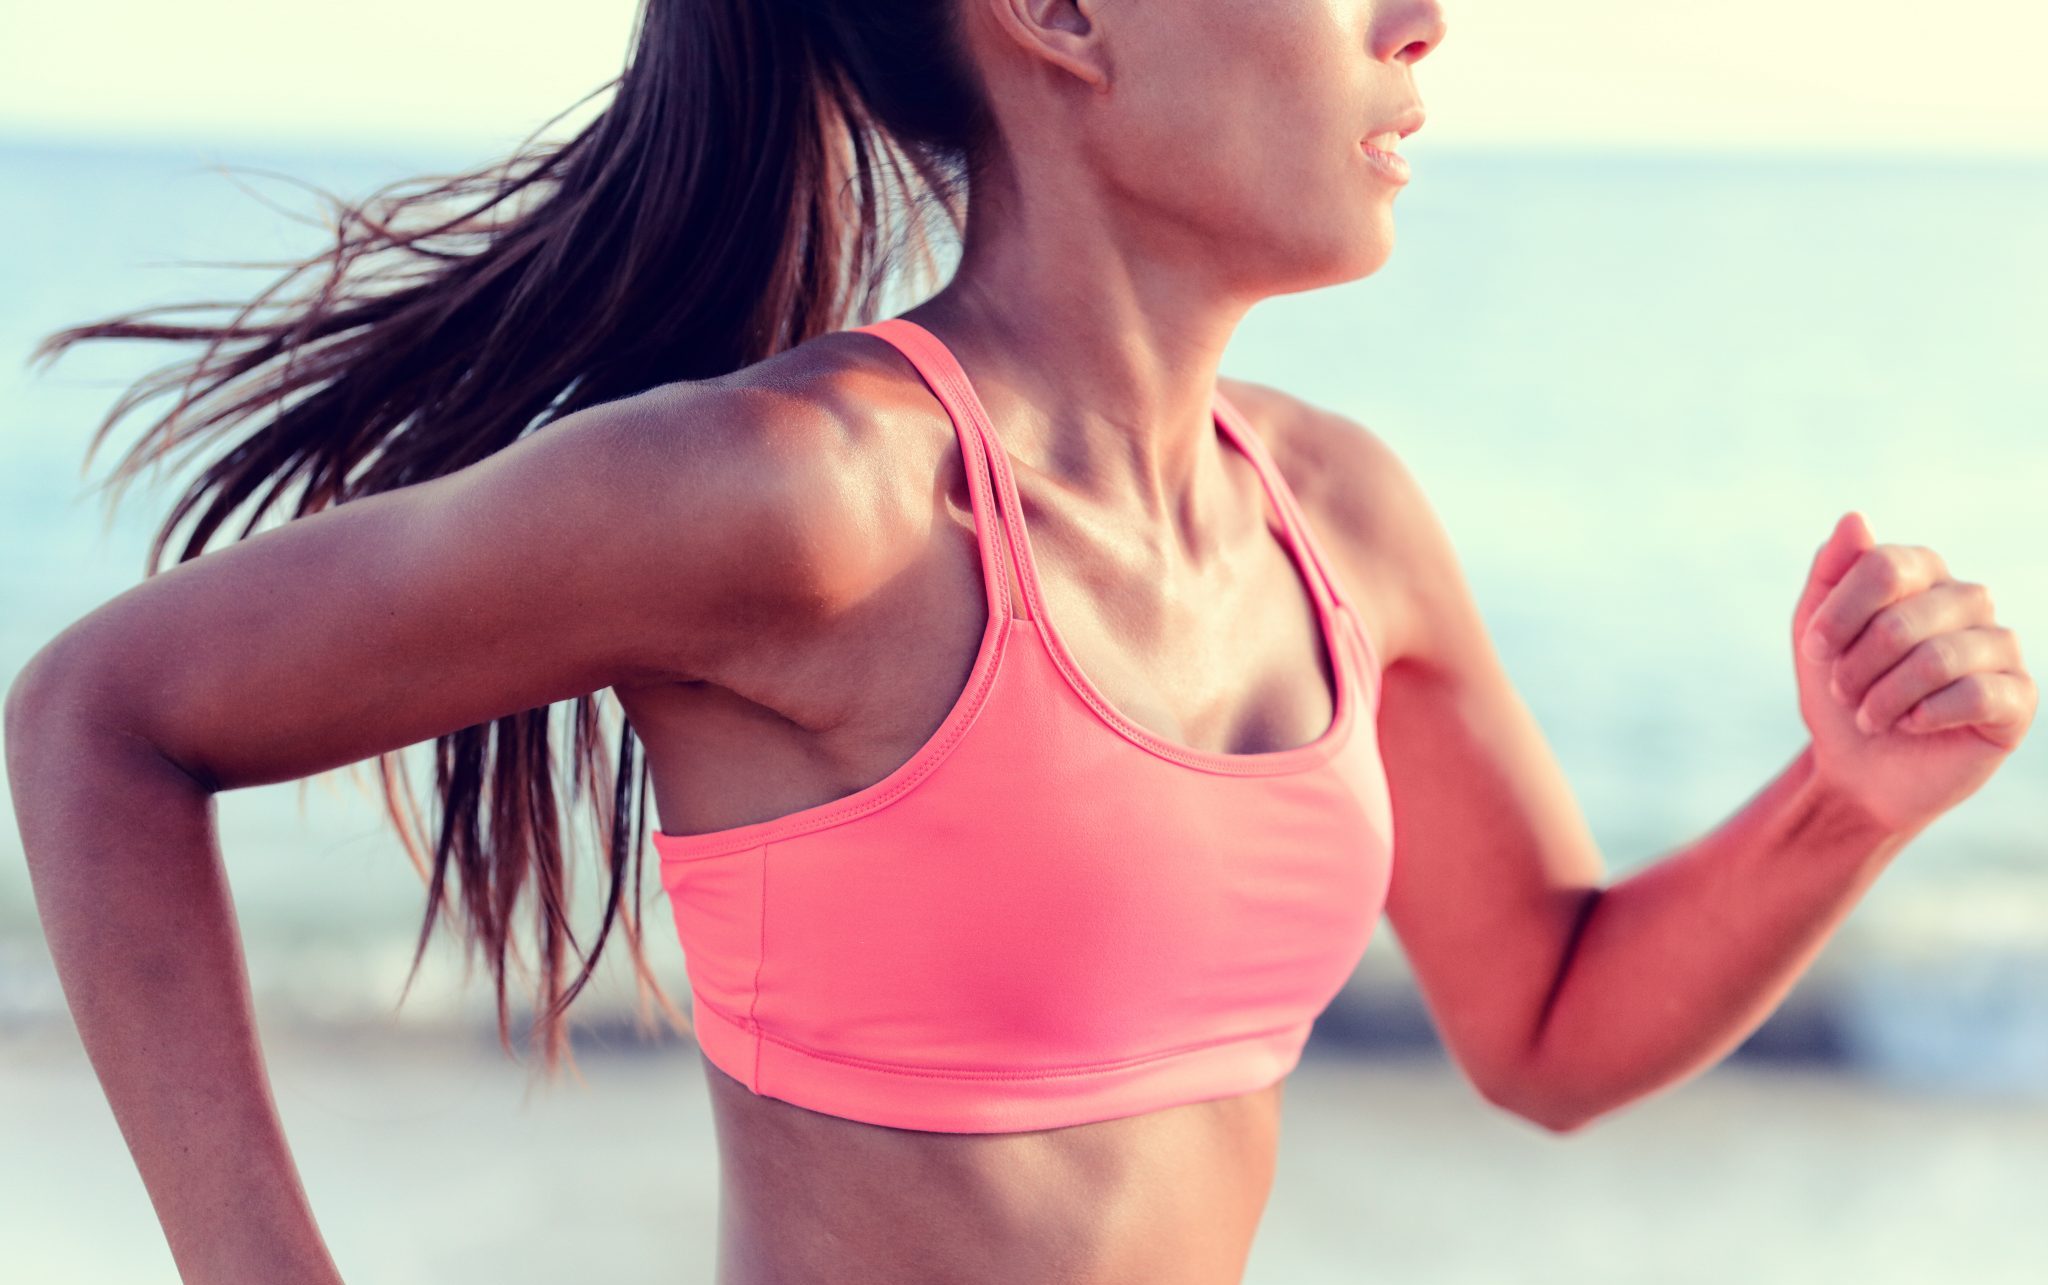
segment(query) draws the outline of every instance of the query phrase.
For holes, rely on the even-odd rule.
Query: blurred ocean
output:
[[[1460,549],[1499,653],[1553,745],[1616,877],[1695,839],[1735,811],[1797,752],[1803,737],[1794,701],[1788,621],[1811,555],[1842,511],[1860,508],[1880,540],[1932,545],[1958,577],[1986,582],[2037,665],[2048,648],[2048,162],[1435,151],[1423,145],[1396,209],[1399,245],[1383,271],[1351,286],[1268,301],[1241,328],[1225,371],[1281,386],[1368,422],[1400,451],[1426,485]],[[230,178],[209,165],[258,166],[360,198],[380,183],[486,159],[391,146],[281,154],[238,148],[56,144],[16,139],[0,150],[0,676],[8,678],[59,629],[139,580],[148,532],[172,489],[134,489],[109,528],[79,469],[88,433],[130,380],[175,355],[163,346],[88,344],[37,375],[23,361],[46,332],[145,304],[248,297],[273,274],[189,261],[298,258],[326,239],[265,202],[313,217],[313,200],[282,179]],[[1981,792],[1920,837],[1872,889],[1777,1022],[1779,1047],[1810,1046],[1911,1083],[2048,1094],[2048,756],[2039,732]],[[219,821],[257,988],[268,1012],[312,1016],[384,1013],[395,998],[423,903],[421,887],[368,792],[335,778],[223,795]],[[0,831],[0,1025],[62,1015],[11,823]],[[1364,1040],[1418,1022],[1396,943],[1382,925],[1340,1028]],[[482,1011],[482,978],[465,993],[452,952],[434,956],[404,1015]],[[681,1001],[683,969],[657,888],[646,902],[662,984]],[[127,419],[95,463],[96,478],[163,402]],[[576,890],[594,926],[597,888]]]

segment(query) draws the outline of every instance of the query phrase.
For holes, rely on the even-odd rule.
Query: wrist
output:
[[[1903,827],[1871,810],[1855,792],[1840,787],[1821,770],[1814,745],[1809,741],[1788,771],[1795,777],[1796,813],[1802,818],[1801,828],[1818,837],[1855,848],[1888,853],[1904,845],[1921,827]]]

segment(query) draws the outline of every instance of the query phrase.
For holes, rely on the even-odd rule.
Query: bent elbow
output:
[[[1553,1134],[1561,1136],[1569,1136],[1580,1131],[1598,1117],[1599,1112],[1583,1111],[1571,1113],[1554,1112],[1539,1114],[1527,1114],[1526,1118]]]
[[[1599,1109],[1574,1100],[1568,1095],[1524,1085],[1506,1086],[1496,1084],[1482,1087],[1482,1094],[1490,1104],[1507,1113],[1528,1121],[1553,1134],[1563,1136],[1577,1133],[1601,1114]]]

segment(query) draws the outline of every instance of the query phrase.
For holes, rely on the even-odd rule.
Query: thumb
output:
[[[1852,510],[1839,519],[1827,539],[1815,553],[1806,584],[1795,609],[1793,626],[1795,648],[1802,645],[1812,620],[1830,593],[1867,549],[1875,546],[1874,537],[1860,512]]]

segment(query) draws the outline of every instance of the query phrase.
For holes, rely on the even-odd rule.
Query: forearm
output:
[[[8,711],[7,767],[38,913],[76,1028],[158,1215],[183,1280],[191,1283],[337,1282],[341,1279],[319,1235],[275,1108],[257,1036],[243,955],[214,829],[212,795],[138,738],[109,728],[77,707],[55,708],[46,700],[39,709]]]
[[[1570,1127],[1707,1069],[1733,1051],[1779,1005],[1868,887],[1912,836],[1882,831],[1865,815],[1832,799],[1814,785],[1810,747],[1728,821],[1706,837],[1613,883],[1595,897],[1568,954],[1531,1047],[1521,1082],[1536,1118]]]

